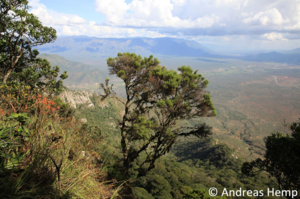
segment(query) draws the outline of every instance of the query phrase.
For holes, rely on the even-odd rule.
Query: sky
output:
[[[172,37],[193,40],[206,45],[223,50],[230,49],[233,51],[246,50],[288,50],[300,47],[300,0],[29,0],[30,12],[38,16],[44,25],[53,27],[57,30],[58,36],[73,36],[80,35],[93,36],[101,38],[152,37],[150,38],[165,37]]]

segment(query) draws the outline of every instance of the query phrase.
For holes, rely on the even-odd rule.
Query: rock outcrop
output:
[[[75,108],[79,105],[82,104],[86,104],[88,108],[89,107],[94,107],[94,105],[90,98],[91,97],[96,93],[85,91],[73,91],[69,90],[67,91],[62,92],[59,96],[62,100],[63,102],[68,103],[72,106],[71,107]]]

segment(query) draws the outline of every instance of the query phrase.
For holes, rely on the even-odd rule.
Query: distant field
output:
[[[264,146],[263,138],[278,131],[286,133],[290,132],[284,126],[284,122],[290,123],[300,118],[300,69],[266,69],[263,71],[252,71],[252,73],[246,73],[224,74],[222,75],[213,73],[205,75],[210,82],[208,88],[211,92],[213,101],[219,115],[216,118],[202,119],[214,128],[214,136],[221,141],[226,143],[242,155],[247,155],[252,157],[256,157],[263,154]]]

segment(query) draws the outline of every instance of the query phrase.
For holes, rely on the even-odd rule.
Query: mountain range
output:
[[[281,52],[284,54],[300,54],[300,48],[298,48],[294,49]]]
[[[204,47],[197,42],[188,40],[164,37],[166,38],[101,38],[82,36],[69,36],[67,37],[60,37],[53,43],[49,43],[39,47],[38,50],[43,53],[52,54],[58,54],[70,60],[83,61],[87,62],[92,60],[96,60],[100,58],[104,58],[112,56],[116,56],[118,52],[130,52],[142,55],[143,56],[149,56],[151,53],[155,56],[169,56],[192,57],[229,58],[225,56],[211,53],[210,49]]]
[[[59,37],[54,43],[49,43],[38,47],[38,49],[41,53],[52,54],[57,54],[71,60],[92,64],[105,64],[105,58],[110,57],[115,57],[118,52],[129,52],[138,54],[145,56],[153,55],[157,57],[169,56],[170,57],[187,57],[208,58],[212,59],[216,58],[221,59],[240,59],[248,61],[267,62],[275,62],[293,64],[300,64],[300,48],[280,53],[281,52],[274,52],[254,54],[245,56],[231,56],[223,54],[215,54],[213,49],[209,49],[195,41],[173,38],[163,37],[165,38],[144,38],[140,37],[132,38],[101,38],[82,36],[67,36],[63,37]]]
[[[274,51],[269,53],[262,53],[255,55],[251,55],[243,57],[242,58],[243,60],[248,61],[267,62],[287,63],[290,64],[300,64],[300,47],[298,51],[297,49],[288,52],[291,52],[285,54]]]

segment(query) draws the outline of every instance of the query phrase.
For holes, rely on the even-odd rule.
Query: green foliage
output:
[[[20,144],[23,144],[30,140],[29,139],[29,138],[32,132],[25,126],[25,124],[28,119],[28,115],[25,113],[12,113],[12,114],[6,117],[4,117],[4,121],[11,123],[11,125],[4,127],[0,128],[0,145],[2,148],[7,150],[1,150],[1,152],[0,156],[2,161],[1,163],[2,169],[6,168],[10,168],[11,169],[15,166],[19,164],[24,158],[25,153],[21,152],[19,152]]]
[[[158,178],[163,187],[171,187],[171,189],[165,189],[173,196],[170,198],[188,198],[192,199],[209,198],[208,189],[215,186],[221,194],[224,187],[231,190],[236,190],[241,187],[247,190],[267,190],[267,188],[272,187],[277,188],[276,184],[271,181],[266,174],[261,174],[255,177],[248,177],[241,173],[241,169],[243,160],[240,156],[237,160],[233,155],[235,151],[223,144],[215,144],[215,139],[208,139],[206,140],[183,141],[176,144],[172,151],[175,156],[169,156],[163,157],[157,162],[155,168],[145,176],[136,181],[131,186],[143,188],[155,198],[159,198],[166,193],[159,192],[155,193]],[[222,198],[220,195],[215,198]]]
[[[184,199],[207,199],[211,198],[211,197],[208,192],[209,191],[207,191],[203,189],[197,189],[195,190],[191,190],[186,193],[184,193],[183,198]],[[219,196],[216,196],[212,198],[219,199],[226,199],[226,197]]]
[[[156,198],[161,198],[165,197],[166,199],[168,198],[172,198],[172,195],[170,194],[171,188],[172,188],[168,182],[164,177],[160,175],[153,174],[149,176],[148,175],[147,179],[142,179],[146,177],[144,177],[140,180],[141,186],[145,188],[145,189],[150,191],[148,192]]]
[[[164,67],[158,67],[154,68],[151,74],[154,76],[159,77],[163,79],[164,79],[163,86],[166,90],[173,90],[179,87],[182,78],[180,74],[173,70],[168,70]]]
[[[111,74],[115,74],[123,80],[125,84],[126,96],[126,101],[121,101],[124,105],[125,114],[120,123],[121,137],[121,145],[123,156],[123,165],[122,167],[125,179],[144,176],[148,172],[155,167],[155,161],[166,153],[168,153],[178,137],[194,135],[200,138],[207,137],[210,133],[210,128],[204,125],[186,126],[177,125],[179,121],[188,118],[192,118],[207,117],[216,115],[214,109],[210,96],[207,91],[204,91],[208,83],[197,71],[193,71],[190,67],[182,66],[176,71],[167,69],[158,65],[159,61],[151,56],[143,58],[135,54],[125,53],[118,53],[118,57],[106,59]],[[103,100],[110,96],[120,101],[113,90],[111,85],[107,81],[100,85],[104,92]]]
[[[85,118],[88,122],[83,124],[82,131],[86,132],[86,136],[90,137],[94,140],[100,141],[100,139],[102,144],[94,145],[92,149],[98,152],[101,156],[101,162],[108,168],[108,172],[109,176],[115,176],[119,177],[116,179],[121,179],[124,173],[114,166],[118,164],[121,157],[118,140],[120,139],[119,134],[120,130],[116,127],[117,125],[117,120],[121,119],[121,114],[123,105],[119,102],[115,101],[111,99],[106,99],[103,103],[98,95],[94,95],[90,97],[90,98],[95,107],[88,107],[84,105],[77,106],[75,114],[76,118],[79,119]]]
[[[117,130],[115,126],[116,124],[116,120],[121,118],[120,116],[121,108],[121,104],[114,104],[116,103],[112,101],[114,100],[107,99],[106,104],[107,102],[107,106],[99,106],[98,103],[98,99],[100,102],[100,97],[93,96],[95,97],[91,97],[91,101],[96,105],[92,108],[88,108],[85,104],[81,105],[76,108],[75,116],[79,119],[86,118],[89,126],[98,126],[104,134],[110,134],[114,135],[114,133],[118,132],[118,128]]]
[[[135,182],[131,184],[134,194],[136,198],[151,198],[168,197],[175,198],[192,197],[196,198],[203,197],[208,197],[208,189],[216,186],[221,193],[224,187],[235,190],[241,187],[248,190],[265,190],[269,187],[277,188],[276,184],[271,181],[266,174],[262,173],[255,177],[248,177],[241,173],[242,162],[248,157],[242,157],[233,149],[222,143],[216,144],[217,139],[209,139],[199,140],[192,138],[191,139],[183,140],[175,144],[169,155],[161,157],[156,163],[155,168],[146,175]],[[77,118],[87,118],[88,122],[87,125],[92,126],[97,124],[101,124],[101,130],[106,134],[101,143],[94,150],[99,151],[104,165],[108,167],[108,173],[110,177],[120,178],[124,177],[121,163],[122,155],[119,144],[120,135],[118,129],[110,127],[110,123],[113,118],[121,118],[119,114],[122,110],[123,105],[117,100],[105,99],[104,103],[110,106],[101,108],[97,106],[93,108],[89,108],[79,107],[81,113]],[[150,183],[157,184],[152,175],[160,175],[161,182],[165,182],[167,186],[171,186],[168,193],[160,192],[154,196],[151,192],[153,188]],[[131,172],[137,175],[134,171],[140,163],[139,160],[132,164]],[[147,121],[151,121],[154,126],[157,118],[152,117]],[[192,190],[192,192],[187,193],[182,189],[185,185],[187,190]],[[91,98],[93,103],[98,101],[96,96]],[[147,154],[142,153],[142,159]],[[109,118],[107,114],[111,114]]]
[[[43,92],[45,91],[50,94],[60,92],[62,89],[62,80],[67,78],[66,71],[60,75],[61,80],[57,80],[59,70],[58,66],[52,68],[47,60],[43,59],[37,58],[38,52],[37,50],[32,50],[32,47],[54,41],[56,38],[56,30],[50,27],[43,26],[36,16],[28,12],[29,7],[27,0],[18,0],[16,1],[8,0],[1,1],[0,24],[1,36],[0,49],[0,60],[1,64],[0,69],[3,83],[9,82],[9,86],[16,85],[29,85],[32,89],[39,88]]]
[[[215,110],[215,108],[211,100],[211,95],[209,94],[204,94],[203,96],[205,100],[204,101],[213,111],[213,115],[216,116],[217,116],[217,114]]]
[[[300,158],[299,159],[300,151],[300,121],[298,121],[293,123],[290,127],[292,132],[290,137],[290,134],[284,135],[280,133],[273,134],[267,137],[265,141],[266,148],[265,159],[263,160],[259,158],[254,161],[250,162],[245,162],[242,168],[242,172],[249,176],[254,176],[263,171],[268,172],[272,177],[276,178],[277,182],[281,189],[286,190],[300,190],[300,174],[299,170]]]
[[[124,70],[120,70],[117,74],[117,76],[123,79],[127,76],[125,76],[125,71]]]
[[[154,197],[150,194],[147,192],[148,191],[144,189],[139,187],[133,187],[133,192],[136,199],[154,199]]]
[[[60,70],[58,66],[54,67],[51,67],[50,63],[45,59],[37,58],[38,59],[34,60],[34,64],[32,64],[26,68],[20,71],[22,72],[17,72],[15,71],[11,73],[10,81],[6,83],[8,84],[6,85],[27,85],[31,87],[32,89],[36,89],[36,88],[42,91],[49,93],[49,95],[54,94],[58,94],[63,91],[63,82],[62,80],[66,79],[68,77],[66,71],[59,76],[60,80],[57,81],[57,80]]]
[[[161,108],[165,105],[165,101],[164,100],[160,100],[157,102],[157,106],[160,108]]]
[[[143,139],[149,139],[151,134],[151,128],[153,125],[151,120],[147,120],[146,117],[140,116],[142,117],[139,117],[136,123],[132,125],[130,131],[132,131],[135,135],[133,139],[138,139],[136,140]]]
[[[166,99],[166,101],[165,101],[168,107],[173,107],[173,104],[171,100],[170,99]]]
[[[95,126],[88,124],[84,123],[81,128],[81,132],[87,132],[86,136],[88,136],[92,139],[96,140],[100,140],[104,139],[107,135],[106,133],[102,131],[101,127],[98,125],[93,125]]]

